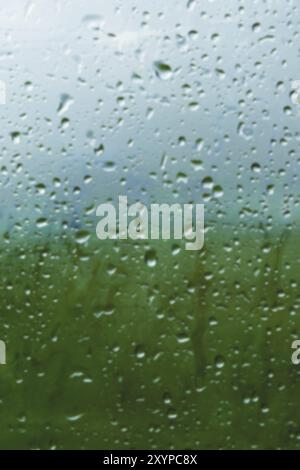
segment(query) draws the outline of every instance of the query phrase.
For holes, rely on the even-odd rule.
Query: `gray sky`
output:
[[[292,81],[299,79],[299,34],[300,8],[295,1],[282,0],[250,1],[227,0],[203,1],[107,1],[85,0],[60,1],[48,0],[31,1],[13,0],[0,6],[0,77],[7,85],[7,104],[0,106],[1,131],[0,188],[2,225],[10,214],[16,221],[25,217],[34,220],[62,206],[61,213],[85,214],[85,209],[121,194],[128,195],[130,201],[169,201],[206,203],[208,217],[235,223],[239,218],[251,222],[256,218],[264,220],[270,215],[284,223],[298,218],[299,184],[299,138],[300,108],[291,102]]]

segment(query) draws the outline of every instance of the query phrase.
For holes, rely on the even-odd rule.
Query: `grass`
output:
[[[1,317],[0,338],[6,342],[8,365],[0,367],[0,413],[1,419],[0,448],[114,449],[148,449],[273,448],[300,449],[300,437],[298,401],[300,390],[300,368],[291,364],[291,342],[299,337],[299,292],[300,268],[296,250],[299,232],[284,230],[271,232],[260,226],[249,228],[223,228],[219,231],[209,231],[202,252],[187,252],[182,245],[170,241],[136,242],[91,241],[81,246],[73,239],[55,236],[14,238],[3,241],[0,253],[0,313]],[[147,264],[150,249],[152,262]]]

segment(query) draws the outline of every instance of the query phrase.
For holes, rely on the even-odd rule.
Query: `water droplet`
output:
[[[157,263],[157,255],[155,250],[153,249],[149,249],[151,250],[147,250],[145,254],[145,261],[147,265],[151,268],[155,267]]]
[[[169,80],[172,76],[172,68],[167,64],[161,61],[157,61],[155,62],[154,63],[154,67],[155,73],[157,77],[163,80]]]
[[[84,230],[80,230],[76,232],[76,241],[78,244],[82,244],[86,243],[89,239],[90,237],[90,233],[88,231]]]

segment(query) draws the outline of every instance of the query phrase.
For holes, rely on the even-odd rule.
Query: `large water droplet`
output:
[[[161,61],[158,61],[154,62],[154,67],[155,73],[157,77],[163,80],[167,80],[171,78],[172,76],[172,68],[167,64]]]

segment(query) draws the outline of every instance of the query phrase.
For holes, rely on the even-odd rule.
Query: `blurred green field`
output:
[[[3,239],[0,255],[1,284],[0,288],[1,338],[7,344],[7,365],[0,367],[0,449],[264,449],[271,448],[300,449],[300,368],[291,363],[291,342],[299,338],[300,259],[297,255],[298,230],[281,229],[276,232],[259,227],[226,227],[207,231],[204,250],[197,252],[184,251],[184,244],[171,241],[98,241],[91,239],[83,245],[65,236],[25,237],[21,239]]]

